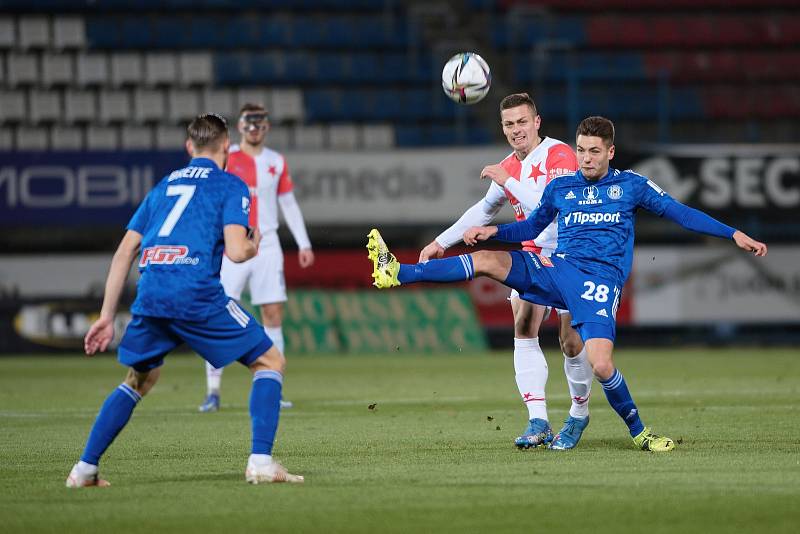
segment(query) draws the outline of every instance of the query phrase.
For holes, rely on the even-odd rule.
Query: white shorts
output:
[[[570,313],[569,310],[565,310],[557,308],[547,306],[544,315],[544,319],[548,318],[551,312],[551,310],[555,310],[559,316]],[[511,301],[514,299],[519,299],[519,293],[515,289],[511,289],[510,296],[509,294],[508,300]],[[540,253],[542,256],[549,257],[553,254],[553,249],[543,248]]]
[[[236,300],[240,300],[245,286],[249,282],[249,291],[252,304],[257,305],[283,302],[287,302],[287,297],[284,274],[284,260],[282,251],[279,245],[269,245],[265,247],[261,247],[255,257],[241,263],[234,263],[227,256],[223,256],[221,271],[221,281],[226,294]]]

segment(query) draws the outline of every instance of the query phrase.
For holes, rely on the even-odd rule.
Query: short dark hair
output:
[[[511,94],[503,98],[500,104],[500,111],[513,108],[524,105],[529,106],[534,117],[539,114],[535,103],[528,93],[514,93],[516,94]]]
[[[613,122],[606,118],[599,116],[592,116],[582,120],[577,129],[576,133],[576,137],[581,135],[588,136],[600,137],[608,147],[614,144],[615,134],[615,130]]]
[[[227,121],[220,115],[213,113],[206,113],[197,116],[187,127],[187,135],[194,145],[195,149],[201,150],[206,148],[215,150],[219,147],[219,143],[225,139],[228,135]]]
[[[239,112],[239,117],[247,112],[256,111],[260,111],[266,113],[267,111],[264,105],[259,103],[248,102],[243,104]]]

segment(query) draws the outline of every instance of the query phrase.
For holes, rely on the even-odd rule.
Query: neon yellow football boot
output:
[[[670,438],[654,434],[649,427],[645,427],[643,431],[633,438],[635,445],[645,451],[656,452],[667,452],[673,450],[675,447],[674,441]]]
[[[401,266],[393,254],[389,252],[388,248],[377,229],[372,229],[368,235],[368,242],[367,246],[369,259],[373,260],[373,271],[372,276],[374,279],[373,285],[380,289],[395,287],[400,285],[398,278],[398,273]]]

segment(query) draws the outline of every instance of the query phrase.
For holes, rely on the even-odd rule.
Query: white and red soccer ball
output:
[[[450,58],[444,66],[442,74],[442,84],[445,94],[454,101],[460,104],[475,104],[485,97],[491,87],[491,74],[489,66],[481,56],[472,52],[461,52]]]

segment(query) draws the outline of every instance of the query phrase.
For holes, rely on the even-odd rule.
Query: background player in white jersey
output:
[[[241,178],[250,189],[252,201],[250,216],[250,226],[259,228],[262,236],[257,256],[246,262],[238,264],[223,257],[221,279],[227,295],[238,300],[248,282],[252,304],[259,306],[264,330],[283,354],[284,340],[282,329],[283,304],[287,299],[284,275],[284,259],[277,232],[279,207],[299,249],[298,258],[301,268],[310,267],[314,262],[314,256],[301,211],[293,193],[293,185],[287,164],[283,155],[265,146],[265,139],[270,127],[266,108],[259,104],[247,103],[241,108],[237,125],[240,136],[240,143],[231,147],[227,171]],[[210,363],[206,363],[207,385],[207,397],[199,409],[202,413],[219,410],[222,369],[215,369]],[[282,400],[281,406],[288,409],[291,405],[290,401]]]
[[[492,221],[507,199],[513,207],[517,220],[524,220],[538,204],[546,184],[558,176],[577,171],[577,161],[570,147],[560,141],[539,135],[541,119],[534,102],[526,92],[505,97],[500,104],[501,126],[513,152],[501,162],[484,168],[480,175],[493,181],[483,199],[470,208],[452,225],[421,251],[419,262],[442,257],[445,249],[461,242],[464,231],[473,226],[482,226]],[[564,363],[572,404],[565,425],[554,440],[547,413],[545,389],[548,376],[548,367],[538,339],[540,327],[550,309],[521,299],[513,289],[510,298],[514,319],[514,364],[518,389],[529,413],[528,427],[514,442],[519,448],[529,448],[552,443],[552,448],[561,450],[575,447],[589,422],[588,399],[591,391],[592,373],[579,335],[570,325],[571,317],[568,311],[558,310],[560,320],[559,339],[565,359]],[[534,240],[523,242],[523,249],[549,256],[556,247],[557,227],[552,223]]]
[[[219,278],[223,249],[233,261],[242,262],[254,256],[258,249],[259,234],[256,228],[252,240],[248,238],[249,191],[238,178],[221,170],[225,163],[230,144],[225,119],[213,114],[198,116],[188,127],[187,147],[193,158],[188,166],[170,173],[150,191],[128,224],[127,230],[111,262],[100,317],[89,329],[84,342],[87,356],[106,350],[114,336],[114,320],[119,299],[132,263],[138,256],[140,274],[136,298],[131,308],[132,317],[118,348],[119,361],[130,368],[125,379],[107,398],[96,419],[79,462],[74,465],[66,481],[66,487],[109,486],[108,482],[99,478],[98,465],[101,457],[128,422],[135,408],[157,382],[165,357],[183,341],[206,360],[221,368],[236,360],[248,367],[254,375],[250,399],[252,430],[252,447],[245,474],[247,482],[303,482],[303,477],[290,474],[271,457],[278,424],[285,359],[254,318],[225,295]]]

